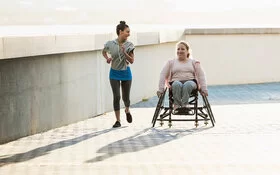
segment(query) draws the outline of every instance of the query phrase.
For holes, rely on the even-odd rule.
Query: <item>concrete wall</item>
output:
[[[280,61],[278,51],[278,47],[280,43],[280,34],[277,33],[273,34],[254,34],[205,34],[185,35],[185,40],[189,42],[192,48],[193,53],[193,57],[200,60],[207,74],[208,83],[211,85],[232,84],[247,84],[252,83],[275,82],[280,81],[280,68],[279,70]]]
[[[97,115],[103,112],[106,107],[100,98],[104,96],[105,92],[104,85],[100,84],[106,75],[103,74],[106,68],[97,57],[97,53],[83,52],[85,53],[62,54],[6,60],[0,60],[1,83],[0,88],[0,104],[1,108],[0,115],[0,126],[1,130],[0,138],[0,142],[11,140],[24,136],[47,130]],[[93,66],[99,67],[100,71],[96,71]]]
[[[0,44],[0,143],[2,143],[22,137],[92,117],[112,110],[112,94],[108,79],[109,65],[105,63],[100,51],[105,41],[115,37],[113,33],[105,34],[65,35],[43,36],[24,36],[2,37]],[[154,96],[158,86],[159,73],[166,61],[175,57],[175,43],[182,38],[187,40],[191,45],[193,56],[199,59],[206,71],[209,84],[227,84],[254,83],[280,81],[280,71],[277,67],[280,63],[277,50],[280,40],[280,30],[266,31],[262,29],[252,31],[227,29],[223,32],[217,30],[203,29],[194,30],[163,30],[144,32],[135,32],[129,39],[136,44],[135,56],[135,63],[131,66],[134,77],[132,86],[131,101],[133,103],[140,101],[144,98]]]
[[[274,82],[280,80],[280,74],[279,69],[280,61],[279,56],[277,53],[280,42],[280,35],[249,35],[245,37],[242,35],[231,35],[227,36],[221,35],[212,35],[208,36],[186,36],[186,40],[192,45],[193,53],[194,57],[200,60],[207,73],[208,84],[246,84],[251,83]]]

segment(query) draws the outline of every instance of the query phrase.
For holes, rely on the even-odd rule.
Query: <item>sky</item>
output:
[[[193,11],[198,12],[221,11],[239,9],[248,9],[271,8],[280,8],[280,0],[47,0],[0,0],[0,9],[6,11],[6,10],[27,9],[37,8],[40,9],[54,9],[59,10],[72,11],[81,9],[102,10],[109,10],[116,9],[120,10],[131,9],[147,9],[153,8],[156,12],[158,9],[162,9],[176,11]]]
[[[279,8],[280,6],[280,1],[278,0],[174,0],[165,0],[172,5],[168,6],[174,11],[184,11],[205,12],[209,12],[226,11],[230,10],[249,9],[262,9]]]
[[[242,23],[259,23],[273,23],[277,23],[280,12],[280,0],[0,0],[0,25],[9,25],[64,24],[109,24],[121,20],[127,20],[133,23],[172,23],[176,24],[183,23],[202,23],[217,24],[230,23],[234,24],[239,22]]]

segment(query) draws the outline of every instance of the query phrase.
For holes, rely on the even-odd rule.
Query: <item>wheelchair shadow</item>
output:
[[[80,136],[75,138],[65,140],[54,143],[41,147],[31,150],[27,152],[15,154],[10,156],[8,155],[1,157],[0,158],[0,167],[10,164],[23,162],[26,161],[39,157],[49,154],[52,151],[59,149],[77,144],[81,142],[103,134],[109,133],[108,132],[116,130],[115,128],[109,128],[111,129],[107,129],[99,131],[98,131]],[[117,128],[119,129],[126,128],[124,127],[120,127],[122,128]]]
[[[143,150],[161,145],[181,138],[190,135],[207,130],[213,128],[211,127],[202,127],[200,128],[194,128],[189,130],[181,129],[163,129],[151,128],[147,128],[142,131],[139,132],[134,135],[129,137],[109,144],[99,149],[97,153],[102,154],[104,155],[98,156],[85,162],[88,163],[94,163],[102,161],[124,153],[137,152]]]

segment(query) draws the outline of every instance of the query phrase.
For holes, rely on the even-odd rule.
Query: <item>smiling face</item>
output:
[[[127,27],[123,30],[124,31],[120,30],[119,36],[122,40],[126,41],[130,35],[130,31],[129,27]]]
[[[181,43],[180,42],[177,46],[177,55],[179,59],[179,60],[183,60],[187,58],[188,58],[189,52],[187,46]]]

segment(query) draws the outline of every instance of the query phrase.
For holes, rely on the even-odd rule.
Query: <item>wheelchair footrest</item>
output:
[[[194,115],[194,112],[189,108],[183,107],[181,108],[177,108],[176,110],[172,111],[172,114],[175,115]]]

